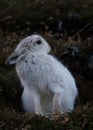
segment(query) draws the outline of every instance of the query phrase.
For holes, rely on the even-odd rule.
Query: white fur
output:
[[[73,110],[74,109],[74,105],[75,99],[77,95],[77,90],[74,78],[73,77],[67,68],[51,55],[47,53],[51,52],[50,51],[50,47],[46,41],[40,36],[36,35],[32,35],[24,39],[20,42],[12,55],[8,58],[8,62],[11,64],[16,64],[16,70],[22,84],[24,90],[23,91],[22,98],[24,109],[27,111],[34,112],[37,114],[42,114],[46,115],[51,114],[60,114],[65,112],[69,112]],[[19,55],[19,57],[13,61],[13,57],[17,56],[15,55]],[[40,39],[42,43],[41,44],[37,44],[38,39],[39,41]]]

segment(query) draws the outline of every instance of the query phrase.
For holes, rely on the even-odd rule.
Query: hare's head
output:
[[[17,46],[14,51],[8,59],[7,58],[6,64],[15,64],[16,63],[24,57],[29,53],[31,52],[36,53],[49,53],[50,51],[50,47],[46,40],[40,36],[38,35],[33,35],[29,36],[22,40]]]

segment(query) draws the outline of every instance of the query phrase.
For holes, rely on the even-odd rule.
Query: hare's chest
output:
[[[35,80],[39,75],[39,70],[40,72],[39,64],[38,66],[35,62],[31,61],[25,61],[27,60],[23,61],[22,61],[16,64],[16,71],[19,77],[20,77],[25,80],[27,80],[25,79],[32,81],[30,80]]]

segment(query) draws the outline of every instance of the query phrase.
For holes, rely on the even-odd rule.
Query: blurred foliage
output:
[[[76,1],[70,0],[67,1],[63,0],[58,0],[60,1],[54,0],[56,1],[52,0],[51,1],[47,0],[42,0],[44,1],[38,0],[23,0],[25,1],[19,0],[21,1],[17,0],[0,0],[0,5],[1,13],[3,13],[4,15],[4,13],[8,14],[9,13],[13,15],[18,17],[18,15],[25,16],[25,17],[30,16],[33,18],[35,18],[35,16],[40,18],[41,15],[41,17],[43,16],[47,17],[46,16],[50,17],[52,15],[56,16],[60,15],[62,16],[68,14],[68,12],[75,11],[79,13],[84,15],[85,17],[86,15],[86,13],[90,15],[92,14],[93,15],[91,11],[90,12],[90,7],[92,11],[93,9],[93,1],[91,0],[87,1],[87,0],[80,1],[82,0],[74,0]],[[6,8],[6,10],[3,9]],[[43,9],[43,13],[42,11]],[[85,11],[85,15],[84,14]]]
[[[91,22],[92,19],[93,21],[93,1],[91,0],[88,1],[84,0],[83,1],[79,0],[74,0],[76,1],[70,0],[67,1],[63,0],[58,0],[60,1],[54,0],[48,1],[50,0],[42,0],[44,1],[38,0],[23,0],[25,1],[19,0],[0,0],[0,28],[7,32],[13,31],[17,31],[16,32],[24,29],[25,31],[32,32],[44,32],[46,29],[47,31],[51,30],[50,26],[52,23],[52,30],[53,32],[56,28],[56,24],[55,26],[56,21],[61,19],[67,25],[65,25],[71,33],[70,29],[72,30],[72,32],[76,29],[77,30],[84,26],[89,22]],[[77,24],[82,24],[81,20],[82,22],[83,20],[83,25],[81,26]],[[74,28],[72,29],[71,28],[72,26]],[[70,21],[70,25],[69,23]]]

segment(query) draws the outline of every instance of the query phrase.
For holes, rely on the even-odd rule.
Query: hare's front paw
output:
[[[41,112],[41,107],[39,103],[39,101],[35,100],[34,102],[34,106],[35,114],[39,115],[43,115],[42,110]]]
[[[62,110],[62,106],[60,98],[60,94],[55,94],[53,101],[53,103],[52,114],[55,114],[53,115],[58,114],[63,114],[64,112]]]

